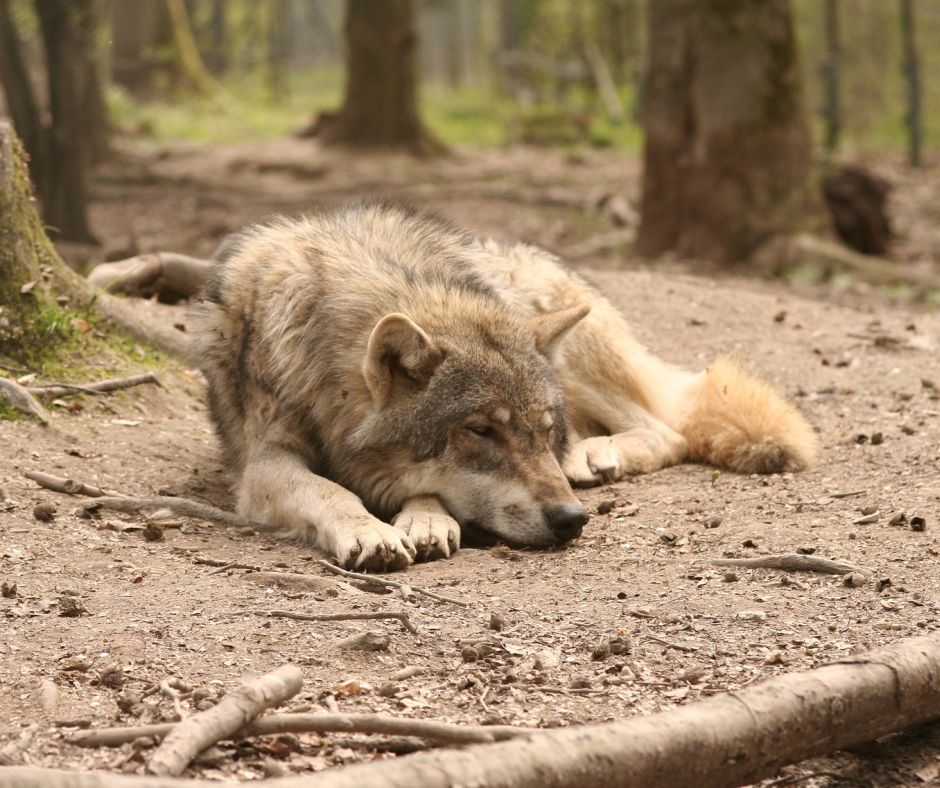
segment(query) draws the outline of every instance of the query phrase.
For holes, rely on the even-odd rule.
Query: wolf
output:
[[[453,554],[468,537],[496,539],[513,545],[543,547],[565,543],[578,536],[590,517],[571,488],[593,486],[691,460],[745,473],[772,473],[805,468],[814,458],[817,442],[814,432],[797,410],[731,358],[720,359],[703,372],[688,372],[655,357],[634,338],[624,318],[600,293],[551,254],[535,247],[476,238],[439,220],[399,206],[374,203],[296,219],[281,218],[248,228],[225,241],[214,258],[194,333],[194,353],[208,383],[209,407],[235,480],[239,513],[311,543],[346,567],[385,572]]]

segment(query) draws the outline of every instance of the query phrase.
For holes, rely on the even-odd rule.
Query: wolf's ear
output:
[[[377,406],[381,407],[389,398],[394,376],[400,374],[421,385],[426,384],[444,357],[443,353],[420,327],[406,315],[399,313],[385,315],[375,326],[370,336],[362,368],[366,383]]]
[[[567,335],[590,311],[590,305],[583,304],[573,307],[537,316],[530,321],[535,334],[536,349],[551,360],[554,356],[562,341]]]

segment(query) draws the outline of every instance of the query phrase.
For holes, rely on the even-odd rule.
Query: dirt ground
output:
[[[411,584],[461,598],[467,606],[369,593],[325,573],[311,548],[267,536],[183,519],[164,523],[162,541],[145,541],[142,516],[80,517],[80,499],[41,490],[21,473],[35,469],[130,494],[174,494],[232,507],[197,374],[175,362],[160,369],[163,387],[145,386],[107,397],[83,397],[81,411],[56,410],[52,424],[0,422],[0,579],[17,590],[0,601],[0,747],[25,764],[140,773],[146,748],[79,749],[63,739],[76,728],[176,719],[171,701],[158,692],[141,698],[149,686],[174,676],[198,691],[182,705],[189,710],[235,687],[242,676],[293,662],[304,670],[304,688],[287,709],[366,711],[469,723],[504,723],[548,727],[611,720],[665,709],[937,628],[940,608],[940,313],[876,293],[691,275],[684,263],[653,271],[620,257],[632,229],[613,225],[603,210],[579,210],[609,194],[636,198],[637,164],[608,155],[567,156],[536,151],[479,153],[435,163],[326,156],[305,142],[204,149],[180,146],[127,157],[102,172],[94,188],[93,222],[112,258],[160,248],[207,256],[225,233],[270,214],[314,209],[365,196],[406,197],[480,233],[534,241],[565,254],[625,312],[642,340],[671,361],[700,369],[719,354],[735,352],[797,402],[821,436],[821,461],[800,475],[739,476],[689,464],[582,493],[593,515],[582,539],[555,552],[464,549],[450,560],[414,566],[404,575]],[[417,743],[341,734],[304,734],[224,744],[186,774],[253,778],[315,770],[407,752]],[[789,767],[779,776],[802,785],[900,786],[930,783],[940,774],[940,727],[932,726],[846,753]],[[848,588],[838,576],[714,568],[707,559],[798,551],[857,563],[873,570],[870,583]],[[912,266],[940,259],[940,243],[929,221],[931,206],[909,199],[900,246]],[[274,608],[298,612],[407,611],[419,632],[412,634],[393,621],[318,623],[256,616]],[[341,652],[335,642],[368,628],[390,636],[387,652]],[[257,570],[311,574],[324,580],[322,593],[257,579]],[[597,643],[618,635],[629,642],[628,653],[592,659]],[[34,507],[47,502],[58,508],[50,523],[34,518]],[[68,598],[81,600],[87,613],[63,617]],[[407,679],[393,677],[411,665],[419,670]],[[925,518],[925,530],[911,529],[914,517]],[[930,190],[926,176],[909,187]],[[90,252],[72,248],[72,260]]]

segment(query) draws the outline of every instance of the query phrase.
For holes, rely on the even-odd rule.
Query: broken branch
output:
[[[76,480],[56,476],[37,471],[25,471],[23,475],[37,483],[42,487],[57,492],[75,495],[82,495],[90,497],[119,496],[118,493],[110,492],[98,487],[88,485]]]
[[[308,621],[321,621],[368,620],[394,619],[399,621],[406,630],[413,633],[419,632],[411,622],[407,613],[398,611],[376,612],[356,612],[333,614],[310,614],[279,610],[265,611],[253,611],[256,615],[274,618],[284,618]]]
[[[413,585],[375,576],[345,570],[323,559],[316,562],[334,574],[353,579],[372,585],[388,588],[395,588],[400,589],[405,586],[415,593],[440,601],[465,606],[469,606],[468,602],[458,599],[441,595]]]
[[[830,574],[843,575],[855,572],[870,576],[871,571],[857,565],[847,562],[800,554],[792,553],[762,556],[751,558],[737,558],[711,559],[710,564],[717,566],[732,566],[740,568],[764,568],[785,571],[803,571]]]
[[[159,380],[153,372],[119,378],[113,378],[80,385],[72,384],[57,383],[40,386],[27,387],[27,391],[32,394],[47,399],[52,399],[78,393],[101,394],[106,393],[148,383],[160,384]]]
[[[293,665],[285,665],[240,687],[227,695],[214,707],[183,720],[168,733],[150,759],[147,768],[150,773],[160,776],[176,776],[182,773],[193,759],[203,750],[236,732],[266,709],[278,705],[298,693],[302,685],[302,674],[299,668]]]

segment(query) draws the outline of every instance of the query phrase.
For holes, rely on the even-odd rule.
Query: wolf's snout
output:
[[[544,512],[549,528],[562,541],[568,541],[579,536],[584,525],[588,522],[589,516],[588,512],[580,505],[563,504],[549,507]]]

